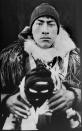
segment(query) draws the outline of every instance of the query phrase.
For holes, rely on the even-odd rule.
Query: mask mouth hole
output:
[[[40,99],[36,98],[35,101],[38,101]]]

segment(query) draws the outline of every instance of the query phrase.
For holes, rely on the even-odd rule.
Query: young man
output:
[[[35,8],[32,13],[30,21],[30,27],[26,27],[19,35],[19,39],[16,43],[5,49],[1,52],[0,59],[1,63],[0,72],[2,97],[2,105],[9,112],[2,111],[2,118],[7,117],[7,113],[12,113],[6,121],[2,129],[23,129],[27,130],[42,129],[50,129],[63,130],[75,128],[79,127],[81,122],[80,119],[79,109],[81,101],[81,97],[80,76],[80,60],[79,51],[76,47],[74,42],[71,39],[66,31],[62,27],[60,24],[58,12],[50,5],[46,3],[42,3],[42,4]],[[18,125],[14,123],[11,121],[16,121],[17,119]],[[11,125],[12,126],[8,126],[10,121]],[[34,123],[31,122],[34,120]],[[33,112],[35,112],[34,114],[33,116]]]

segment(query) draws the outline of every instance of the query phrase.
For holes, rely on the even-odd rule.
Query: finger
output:
[[[52,108],[52,112],[59,111],[63,111],[63,110],[65,107],[65,103],[63,103],[59,105],[55,108],[53,110]]]
[[[18,110],[15,110],[15,114],[19,117],[26,118],[24,119],[28,118],[28,116],[20,113]]]
[[[15,106],[14,109],[15,110],[17,110],[23,114],[28,115],[30,115],[30,111],[29,110],[27,111],[19,107]]]
[[[68,106],[66,104],[62,111],[64,111],[66,114],[66,110],[68,109]]]
[[[54,101],[55,101],[60,98],[62,97],[60,93],[57,93],[53,95],[48,101],[49,104]]]
[[[52,116],[52,113],[50,112],[46,112],[45,115],[50,116]]]
[[[59,99],[58,99],[55,101],[49,104],[48,103],[49,108],[54,108],[63,103],[64,101],[65,103],[65,100],[61,98]]]
[[[63,97],[66,92],[66,90],[65,89],[61,89],[57,91],[56,91],[53,96],[49,99],[49,103],[51,103],[51,102],[56,100],[62,97],[62,95]]]
[[[24,118],[28,118],[26,117],[30,116],[30,112],[28,111],[27,113],[22,111],[23,110],[17,109],[15,107],[14,111],[14,115],[15,114]]]
[[[31,108],[32,104],[31,106],[30,102],[24,99],[19,95],[18,97],[17,97],[19,101],[20,101],[30,108]]]
[[[21,107],[26,110],[30,109],[29,108],[29,104],[26,104],[24,100],[19,97],[18,96],[18,100],[14,103],[13,104],[17,106]],[[30,104],[30,106],[31,106],[31,105]]]
[[[30,110],[29,107],[20,102],[16,103],[13,104],[15,105],[13,106],[18,107],[25,111],[25,112]]]
[[[14,112],[13,114],[15,118],[19,118],[19,116]]]
[[[23,118],[27,118],[28,116],[21,113],[17,110],[13,109],[11,112],[14,116],[16,118],[22,117]]]

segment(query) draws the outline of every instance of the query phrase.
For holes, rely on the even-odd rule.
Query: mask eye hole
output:
[[[47,93],[48,91],[49,90],[45,90],[41,91],[41,93]]]
[[[29,87],[29,91],[33,93],[37,93],[37,91],[30,88]]]

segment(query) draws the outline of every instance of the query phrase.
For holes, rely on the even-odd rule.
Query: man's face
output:
[[[48,48],[50,48],[54,43],[55,45],[55,41],[57,36],[57,29],[58,31],[57,25],[54,19],[53,19],[49,17],[50,18],[46,17],[41,17],[36,20],[35,21],[32,27],[32,34],[34,39],[36,43],[39,47],[47,49]]]

